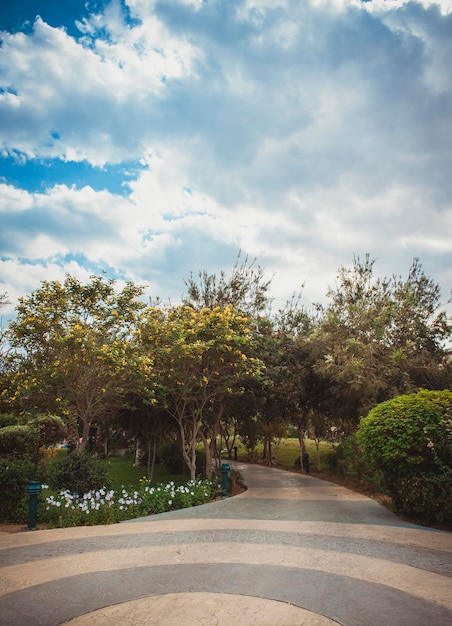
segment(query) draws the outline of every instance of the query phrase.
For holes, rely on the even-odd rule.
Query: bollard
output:
[[[28,530],[32,530],[36,528],[37,516],[37,510],[38,496],[41,492],[41,486],[39,481],[30,481],[26,487],[26,491],[29,496],[28,526]]]
[[[222,497],[227,497],[228,493],[228,474],[230,470],[230,465],[225,463],[221,465],[222,481]]]
[[[303,455],[303,462],[305,469],[306,473],[310,474],[309,456],[309,455],[310,454],[306,453],[304,454]]]

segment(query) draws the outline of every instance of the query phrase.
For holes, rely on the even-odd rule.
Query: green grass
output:
[[[119,489],[123,487],[138,487],[141,479],[147,476],[147,467],[134,467],[134,458],[131,454],[123,456],[110,456],[104,462],[108,469],[108,476],[112,489]],[[279,444],[272,447],[273,460],[280,466],[289,469],[293,469],[296,460],[299,456],[299,445],[297,438],[281,440]],[[156,464],[154,472],[153,483],[155,485],[172,481],[177,485],[181,485],[187,483],[189,479],[189,474],[169,474],[161,464]],[[320,467],[322,472],[327,469],[326,458],[334,452],[332,445],[321,441],[320,448]],[[317,452],[314,441],[306,440],[306,448],[310,458],[311,471],[317,471]],[[247,459],[246,449],[238,443],[238,459],[243,461]],[[256,458],[262,458],[262,445],[258,445],[256,451]],[[66,450],[59,453],[64,454]]]
[[[134,458],[129,455],[124,456],[111,456],[105,462],[108,468],[108,477],[111,482],[112,489],[118,489],[124,486],[137,486],[142,478],[147,476],[147,466],[138,467],[134,467]],[[185,484],[189,479],[189,475],[176,475],[168,473],[162,465],[156,464],[154,471],[153,484],[156,485],[160,483],[167,483],[172,480],[177,485]]]
[[[282,439],[279,444],[272,447],[272,455],[275,462],[282,467],[289,469],[293,469],[296,461],[299,457],[299,444],[298,439],[294,438]],[[320,451],[320,471],[324,471],[328,470],[327,457],[334,453],[334,449],[331,443],[324,442],[320,442],[319,453]],[[314,440],[305,439],[306,450],[310,457],[310,463],[311,471],[317,471],[317,451]],[[246,460],[247,456],[245,448],[239,445],[238,450],[238,458],[241,460]],[[256,454],[259,459],[262,455],[263,447],[261,443],[256,449]]]

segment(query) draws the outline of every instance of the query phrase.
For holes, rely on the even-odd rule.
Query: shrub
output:
[[[424,473],[398,481],[394,494],[394,503],[398,509],[422,523],[446,523],[450,525],[452,522],[452,499],[450,495],[452,492],[452,472],[447,474],[428,474]]]
[[[386,479],[390,481],[410,475],[414,472],[441,472],[440,464],[450,466],[452,459],[452,450],[448,432],[452,415],[452,391],[422,391],[416,394],[404,395],[383,403],[371,410],[367,417],[362,419],[356,435],[359,446],[367,463],[371,469],[382,471]],[[431,453],[430,441],[434,446],[435,454]]]
[[[60,440],[65,436],[65,426],[63,421],[59,417],[52,415],[41,415],[31,420],[28,424],[13,424],[0,428],[0,455],[5,456],[17,456],[21,457],[26,456],[35,461],[40,457],[40,448],[46,445],[55,443]]]
[[[423,390],[415,394],[401,396],[376,406],[361,422],[356,436],[363,458],[375,475],[381,475],[383,485],[391,496],[397,508],[408,515],[414,515],[418,519],[442,521],[447,514],[447,503],[452,477],[452,391],[427,391]]]
[[[358,443],[356,439],[356,435],[348,435],[327,458],[326,464],[332,471],[344,476],[352,474],[357,476],[360,479],[367,476],[367,467],[360,454]]]
[[[26,493],[26,486],[29,481],[37,478],[37,470],[36,465],[27,459],[11,458],[0,460],[0,522],[14,522],[21,523],[25,521],[27,517],[28,503],[28,497]]]
[[[187,467],[182,456],[180,445],[175,442],[170,442],[161,445],[158,450],[158,458],[168,473],[181,475],[187,472]]]
[[[17,420],[16,416],[15,416],[11,414],[0,414],[0,429],[9,426],[17,424],[18,420]]]
[[[74,451],[61,458],[56,459],[48,466],[49,482],[52,488],[57,489],[65,489],[69,490],[74,494],[82,495],[90,491],[109,486],[107,479],[107,468],[86,452],[82,452]]]
[[[17,456],[21,457],[26,456],[34,458],[37,456],[39,447],[39,439],[37,431],[28,425],[11,425],[0,429],[0,455],[5,456]]]
[[[48,415],[41,415],[34,419],[31,425],[35,427],[39,434],[39,442],[41,446],[54,444],[62,440],[66,435],[66,428],[65,424],[61,418],[55,415],[46,414]]]

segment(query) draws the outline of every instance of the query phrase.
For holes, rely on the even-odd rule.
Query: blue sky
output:
[[[234,264],[239,250],[267,270],[276,302],[281,304],[304,284],[304,302],[322,301],[340,266],[350,264],[354,255],[372,255],[378,275],[406,274],[414,257],[419,257],[426,272],[441,284],[446,301],[452,284],[452,0],[412,2],[398,0],[129,0],[117,1],[5,0],[0,7],[0,293],[7,292],[12,303],[38,287],[42,280],[64,279],[65,272],[86,280],[92,272],[148,285],[147,294],[178,302],[190,271],[227,272]]]

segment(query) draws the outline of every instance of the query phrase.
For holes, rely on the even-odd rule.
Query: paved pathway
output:
[[[350,626],[452,626],[452,534],[406,524],[371,499],[336,485],[307,476],[267,468],[235,464],[243,472],[248,491],[232,499],[110,526],[52,530],[0,535],[0,624],[7,626],[50,626],[55,624],[140,626],[145,625],[327,626],[335,623]]]

